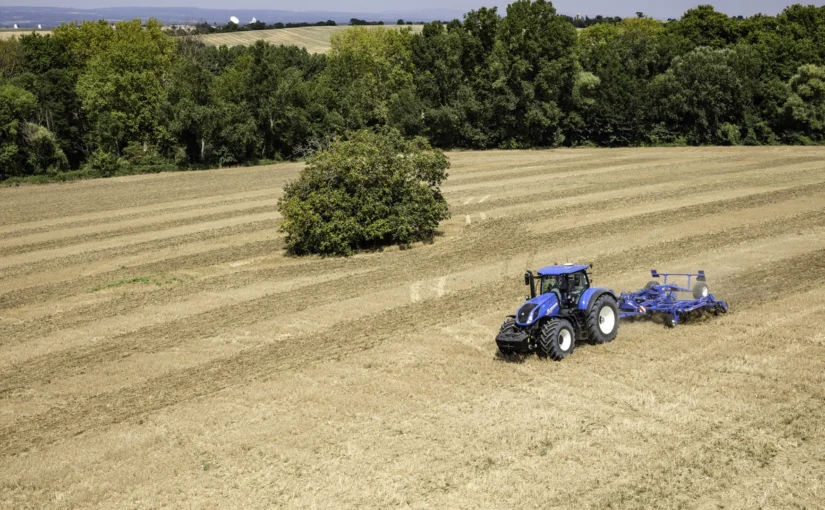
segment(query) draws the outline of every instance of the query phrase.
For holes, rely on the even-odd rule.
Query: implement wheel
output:
[[[586,327],[589,339],[595,344],[600,345],[612,342],[617,337],[619,326],[619,312],[617,304],[612,296],[605,294],[597,299],[588,313],[586,321]]]
[[[575,347],[575,334],[572,326],[567,320],[550,320],[542,326],[539,338],[538,347],[538,352],[541,357],[547,357],[557,361],[561,361],[572,353]]]
[[[707,283],[702,281],[697,283],[694,288],[693,293],[695,299],[700,299],[708,297],[710,293]]]

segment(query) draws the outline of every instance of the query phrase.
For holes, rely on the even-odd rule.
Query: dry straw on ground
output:
[[[454,213],[436,244],[340,259],[285,258],[274,205],[283,184],[297,175],[300,164],[134,177],[0,191],[0,508],[117,508],[424,507],[447,508],[819,508],[825,498],[825,347],[820,324],[825,308],[825,151],[820,148],[678,149],[659,149],[456,153],[445,192]],[[596,283],[624,290],[644,286],[650,270],[707,270],[713,290],[732,304],[732,315],[671,330],[649,321],[623,325],[617,342],[603,347],[582,346],[565,363],[509,363],[497,358],[493,338],[504,315],[514,311],[524,293],[522,271],[567,258],[594,263]]]

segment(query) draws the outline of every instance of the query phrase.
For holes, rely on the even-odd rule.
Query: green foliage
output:
[[[450,163],[442,152],[435,150],[422,138],[405,139],[396,130],[384,129],[379,132],[364,130],[355,133],[347,140],[334,142],[328,149],[313,156],[298,180],[287,185],[277,207],[284,217],[281,229],[286,235],[289,249],[297,254],[349,255],[360,249],[373,249],[392,244],[406,244],[433,239],[440,221],[450,217],[448,206],[439,189]]]
[[[654,95],[657,102],[657,117],[663,120],[661,125],[672,133],[686,137],[691,144],[727,144],[738,142],[739,137],[733,135],[733,131],[740,129],[744,119],[742,105],[749,101],[740,76],[736,73],[737,54],[734,50],[726,49],[716,50],[706,47],[700,47],[681,57],[675,58],[671,67],[666,73],[656,77],[653,83]]]
[[[507,16],[501,21],[490,64],[492,84],[492,106],[497,124],[495,138],[500,144],[510,146],[558,145],[564,141],[562,130],[564,108],[570,104],[576,69],[574,54],[576,39],[575,29],[561,17],[557,15],[552,3],[541,0],[517,0],[507,7]]]
[[[598,85],[590,88],[587,101],[574,98],[574,116],[570,119],[568,136],[573,140],[582,139],[608,146],[640,145],[648,141],[651,130],[650,122],[651,86],[654,77],[667,69],[669,63],[664,46],[664,28],[660,22],[646,19],[627,19],[615,25],[597,25],[583,30],[579,35],[578,59],[583,69],[599,79]]]
[[[149,20],[144,28],[139,20],[118,23],[98,53],[91,55],[85,70],[78,79],[77,88],[83,108],[92,123],[92,139],[98,147],[117,154],[130,142],[157,142],[162,129],[160,121],[163,117],[162,109],[168,94],[165,84],[169,77],[176,54],[175,41],[161,31],[161,24],[156,20]],[[96,25],[84,24],[78,30]]]
[[[394,95],[412,88],[414,68],[412,63],[410,42],[412,35],[409,29],[392,29],[355,27],[333,35],[331,42],[330,60],[326,72],[327,83],[336,93],[338,100],[336,105],[349,121],[346,127],[352,129],[379,124],[385,124],[388,120],[390,105]]]
[[[23,137],[25,140],[27,149],[27,167],[33,169],[33,174],[40,174],[45,173],[53,175],[68,170],[69,166],[68,160],[64,153],[58,144],[55,135],[44,127],[33,123],[26,123],[23,127]]]
[[[23,149],[25,142],[23,135],[23,129],[26,117],[31,114],[36,104],[36,99],[32,94],[18,87],[10,85],[0,85],[0,179],[20,175],[25,175],[25,165],[26,157]]]
[[[335,35],[329,55],[311,55],[302,49],[257,43],[249,47],[209,47],[192,37],[173,37],[161,31],[158,21],[99,22],[64,25],[48,36],[26,35],[0,43],[0,179],[43,181],[75,178],[233,165],[299,158],[349,131],[390,127],[408,137],[423,136],[434,146],[445,148],[723,144],[825,143],[821,71],[825,65],[825,7],[795,4],[776,16],[730,17],[705,4],[686,12],[682,18],[664,23],[643,16],[623,20],[599,17],[573,20],[558,14],[550,1],[516,0],[503,18],[495,8],[470,11],[460,20],[430,23],[415,35],[408,29],[392,30],[356,27]],[[198,27],[204,32],[261,28],[261,22],[252,27]]]
[[[89,171],[94,175],[102,177],[110,177],[116,175],[128,162],[108,152],[101,150],[97,150],[90,155],[86,166]]]
[[[807,65],[799,68],[798,74],[791,78],[789,85],[791,94],[785,105],[785,110],[791,122],[799,132],[799,136],[806,136],[813,140],[820,141],[825,141],[825,67]]]
[[[36,108],[36,99],[34,95],[16,86],[7,84],[0,86],[0,179],[18,176],[46,174],[54,174],[69,169],[68,160],[58,144],[55,135],[44,127],[27,121],[27,119],[33,116]]]

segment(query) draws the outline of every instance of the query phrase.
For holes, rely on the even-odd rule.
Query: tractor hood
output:
[[[554,316],[558,314],[559,310],[559,304],[556,294],[545,294],[527,301],[518,311],[516,317],[516,321],[518,325],[523,327],[535,324],[540,318],[548,316]]]

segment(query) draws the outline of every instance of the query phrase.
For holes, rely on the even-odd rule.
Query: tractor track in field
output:
[[[497,280],[472,289],[468,293],[448,295],[441,299],[406,304],[402,313],[395,309],[340,324],[330,333],[316,333],[243,351],[218,363],[186,369],[121,390],[79,399],[62,408],[54,408],[0,431],[0,456],[12,456],[99,428],[141,416],[176,403],[191,401],[236,386],[258,380],[264,380],[273,373],[330,359],[339,359],[353,353],[373,348],[392,335],[399,326],[417,328],[426,316],[427,328],[435,328],[450,320],[451,314],[467,308],[494,310],[489,305],[506,297],[504,287]],[[788,286],[774,286],[772,280],[791,277],[799,267],[813,267],[811,283],[825,283],[825,249],[787,260],[771,271],[774,278],[766,279],[764,273],[750,280],[747,297],[769,289],[775,300],[796,292]],[[609,276],[623,264],[625,270],[634,266],[623,254],[615,257],[615,262],[599,260],[598,265],[612,268],[603,274]],[[307,343],[325,346],[320,349],[307,349]],[[656,250],[656,260],[662,260],[666,257]],[[741,299],[740,305],[748,303],[748,299]],[[760,303],[756,298],[749,303]]]
[[[264,230],[277,230],[279,222],[273,219],[246,223],[189,234],[184,234],[157,240],[146,241],[125,246],[120,246],[93,251],[79,253],[61,257],[50,258],[34,262],[24,263],[4,268],[3,273],[0,277],[0,282],[10,279],[38,272],[46,272],[52,269],[75,265],[92,263],[98,261],[144,253],[148,249],[157,249],[177,246],[198,241],[204,241],[215,240],[226,237],[257,232]]]
[[[126,212],[114,214],[94,214],[30,222],[12,227],[0,227],[0,241],[49,233],[58,230],[70,230],[130,222],[137,220],[156,218],[165,216],[202,210],[207,211],[217,208],[247,204],[268,199],[276,199],[281,194],[280,190],[266,190],[262,192],[233,194],[238,198],[227,198],[226,194],[199,200],[192,200],[162,203],[152,206],[136,207],[134,212]]]
[[[789,158],[779,158],[768,161],[750,163],[733,160],[743,164],[739,166],[714,161],[711,166],[718,169],[697,169],[673,175],[658,175],[663,168],[675,171],[682,167],[693,168],[694,164],[663,165],[642,169],[634,172],[634,176],[651,172],[655,177],[636,177],[628,181],[627,177],[615,176],[599,179],[599,182],[591,183],[591,190],[610,189],[614,186],[619,185],[661,183],[684,180],[691,175],[695,178],[705,176],[711,179],[724,175],[767,170],[780,170],[788,166],[814,163],[818,163],[825,167],[820,158],[807,156],[800,156]],[[523,191],[526,183],[537,185],[554,181],[560,177],[557,175],[544,173],[545,177],[539,178],[524,177],[522,182],[517,181],[523,177],[517,174],[515,178],[508,180],[507,184],[503,185],[492,180],[482,180],[474,184],[481,184],[490,183],[489,187],[474,187],[466,190],[461,188],[470,184],[463,183],[454,187],[445,186],[443,191],[447,197],[462,197],[473,194],[477,195],[489,192],[503,193]],[[588,173],[580,174],[571,173],[565,177],[564,182],[556,187],[566,190],[566,186],[570,184],[575,185],[579,182],[578,177],[594,176]],[[596,176],[609,176],[616,171],[616,165],[605,165],[597,169],[605,174]],[[696,186],[700,187],[705,183],[697,181]]]
[[[722,208],[732,211],[740,208],[759,207],[768,203],[761,198],[768,196],[772,204],[798,196],[823,191],[824,185],[811,185],[792,188],[779,192],[764,193],[657,213],[598,223],[603,230],[605,224],[612,224],[609,230],[619,229],[629,232],[634,229],[655,227],[666,220],[672,222],[691,217],[699,208],[712,210]],[[75,280],[38,289],[29,288],[12,296],[0,296],[0,304],[6,301],[20,305],[34,300],[43,295],[57,296],[66,295],[79,285],[89,287],[139,274],[169,273],[181,268],[164,260],[157,264],[88,277],[80,281]],[[343,265],[326,261],[314,261],[309,264],[302,264],[292,267],[244,273],[193,283],[177,292],[171,291],[162,293],[166,300],[174,300],[193,292],[218,291],[223,288],[236,288],[254,281],[279,278],[312,265],[326,271],[340,269]],[[69,326],[58,318],[50,321],[36,320],[6,327],[9,334],[23,339],[46,333],[51,330]],[[142,299],[135,299],[130,303],[122,304],[108,312],[109,306],[99,304],[89,305],[95,312],[90,314],[78,314],[91,320],[104,317],[109,313],[123,312],[144,306],[159,299],[153,293]],[[566,230],[552,230],[535,237],[535,250],[549,243],[564,243],[575,242],[578,236],[578,228]],[[521,248],[502,251],[495,243],[484,243],[491,246],[481,249],[496,256],[514,256]],[[440,256],[415,275],[417,277],[445,263],[452,253],[452,246],[449,252]],[[623,207],[640,201],[633,199],[628,202],[609,201],[596,207],[606,207],[612,204],[616,207]],[[261,255],[269,254],[274,247],[264,242],[257,253]],[[181,264],[194,262],[189,256],[179,259]],[[66,317],[76,317],[76,311],[70,310],[63,315]],[[396,273],[404,269],[390,266],[389,273]],[[496,221],[518,222],[520,218],[516,217]],[[493,257],[484,257],[478,262],[489,262]],[[473,251],[479,248],[472,243],[467,250]],[[246,254],[256,254],[255,250],[250,249]],[[75,319],[70,319],[71,324],[78,324]],[[487,234],[481,233],[482,243]],[[27,290],[30,299],[24,299]],[[785,220],[786,227],[791,225]],[[495,228],[491,230],[507,230]]]
[[[287,179],[293,177],[292,172],[274,171],[264,171],[254,168],[220,174],[209,171],[189,172],[162,175],[165,187],[158,190],[156,176],[148,175],[127,178],[99,179],[52,186],[40,192],[40,200],[33,203],[29,200],[29,187],[4,189],[4,198],[7,214],[0,219],[0,232],[11,225],[38,223],[62,222],[75,216],[88,214],[91,209],[96,217],[126,209],[156,206],[163,208],[167,202],[209,202],[229,195],[265,193],[269,190],[278,192]],[[298,169],[300,165],[290,164],[286,167]]]
[[[10,309],[37,302],[45,297],[56,298],[66,297],[75,293],[80,289],[85,291],[98,285],[102,285],[140,275],[167,274],[183,271],[192,267],[205,267],[241,259],[245,257],[263,257],[284,249],[284,244],[282,239],[256,241],[240,245],[216,249],[164,259],[159,261],[132,266],[73,279],[15,290],[0,295],[0,310]],[[216,236],[215,240],[225,237],[231,237],[231,234],[226,236]]]
[[[212,336],[218,331],[234,329],[253,322],[259,317],[287,316],[303,309],[306,302],[311,302],[318,308],[336,301],[333,296],[348,295],[354,298],[367,295],[383,288],[392,287],[399,284],[385,279],[379,280],[370,272],[362,275],[337,279],[327,283],[320,289],[300,289],[290,292],[274,294],[214,310],[210,310],[179,320],[146,327],[80,348],[72,348],[65,352],[52,353],[0,370],[0,396],[18,391],[33,383],[68,377],[82,371],[84,367],[123,359],[128,356],[158,352],[174,346],[183,338],[200,338]],[[623,267],[614,264],[627,264],[627,260],[636,260],[661,256],[676,256],[689,246],[701,243],[707,251],[726,245],[731,238],[739,240],[761,239],[782,234],[791,226],[802,221],[811,226],[825,224],[825,212],[794,216],[776,221],[724,230],[713,235],[704,235],[657,244],[645,250],[635,250],[632,258],[628,252],[621,252],[597,261],[609,272],[620,272]],[[428,264],[422,264],[414,274],[403,274],[402,281],[419,278],[435,269]],[[434,266],[442,265],[441,260],[436,260]]]
[[[661,165],[665,158],[630,158],[626,159],[618,158],[614,160],[590,162],[572,162],[568,164],[563,163],[548,169],[545,163],[538,163],[526,167],[522,167],[515,171],[508,169],[511,179],[541,178],[534,181],[536,182],[549,179],[557,179],[560,174],[569,174],[576,177],[594,176],[613,171],[617,171],[628,166],[641,166],[645,167]],[[445,188],[445,195],[453,187],[480,184],[498,180],[497,172],[493,171],[488,174],[484,175],[448,180],[448,184]]]
[[[138,226],[124,226],[101,232],[67,237],[61,239],[13,246],[4,248],[0,247],[0,257],[15,255],[31,252],[51,250],[69,246],[104,240],[112,239],[120,237],[124,238],[135,235],[155,231],[161,229],[170,229],[178,227],[247,216],[275,211],[275,206],[271,205],[214,214],[205,214],[201,216],[172,221],[152,223]]]
[[[104,274],[87,277],[81,280],[74,280],[37,288],[30,288],[14,293],[10,296],[0,296],[0,305],[5,301],[16,303],[18,306],[34,300],[43,295],[57,297],[68,294],[79,285],[90,288],[111,281],[115,281],[139,274],[153,274],[174,272],[180,269],[182,265],[195,262],[199,265],[206,265],[206,261],[194,260],[188,257],[179,258],[180,265],[166,261],[156,264],[151,264]],[[607,210],[643,203],[654,195],[644,196],[620,200],[609,200],[592,204],[595,207]],[[229,285],[229,276],[196,284],[192,291],[218,290]],[[695,207],[714,207],[711,205],[701,204],[680,213],[678,209],[672,212],[657,213],[660,222],[663,216],[673,220],[690,216]],[[566,236],[552,229],[548,234],[557,242],[573,241],[575,236],[575,229]],[[774,192],[768,193],[774,201],[781,201],[795,195],[798,189],[794,188],[780,193]],[[265,244],[256,251],[251,246],[247,254],[262,256],[273,252],[277,247]],[[284,274],[284,270],[280,269],[260,274],[260,278],[269,278]],[[681,190],[675,190],[671,193],[653,194],[660,199],[666,199],[680,194]],[[566,207],[545,209],[543,214],[552,216],[556,213],[562,213]],[[632,219],[622,219],[618,228],[631,228]],[[242,277],[234,282],[231,287],[239,286],[250,281]],[[655,220],[649,215],[642,221],[646,225],[655,225]],[[324,266],[341,267],[334,264],[313,261],[312,264],[320,264]],[[758,206],[763,204],[758,198],[755,203],[746,201],[745,207],[752,203]],[[299,271],[302,265],[285,271]],[[91,306],[98,310],[106,309],[96,304]],[[43,332],[44,328],[35,327],[31,330]],[[808,186],[802,186],[802,192],[811,188]],[[170,298],[174,298],[177,294],[169,293]],[[90,315],[91,318],[100,316],[96,313]],[[723,201],[722,205],[727,207],[728,201]],[[27,324],[21,324],[20,328],[25,329]],[[727,185],[716,189],[728,189]],[[814,184],[813,192],[819,190]],[[735,199],[738,203],[742,203],[742,199]],[[538,242],[543,243],[545,238],[541,238]],[[222,258],[231,259],[236,257],[230,256]],[[489,250],[499,250],[492,246]],[[140,301],[136,301],[135,308]],[[730,187],[735,183],[729,183]],[[27,293],[29,298],[25,299]]]
[[[585,197],[602,193],[629,190],[639,190],[669,184],[667,188],[622,198],[598,200],[591,203],[594,207],[612,209],[620,207],[683,197],[690,192],[696,193],[696,186],[690,177],[684,179],[680,177],[674,180],[669,178],[634,180],[627,184],[608,184],[600,186],[583,186],[563,191],[563,197],[567,199]],[[541,204],[549,198],[547,192],[539,192],[520,196],[516,198],[493,198],[483,203],[474,203],[452,207],[453,215],[458,216],[488,211],[497,207],[510,207],[523,204]],[[713,180],[712,185],[714,191],[732,190],[742,188],[741,174],[726,173],[723,181]],[[821,177],[824,172],[820,169],[804,169],[781,174],[783,178]],[[776,175],[749,178],[747,182],[749,187],[769,186],[775,184]],[[548,209],[542,209],[542,213],[551,215],[554,210],[561,211],[570,207],[566,205]]]
[[[211,336],[220,331],[231,330],[254,322],[261,317],[287,316],[301,310],[308,301],[319,307],[335,302],[337,296],[346,295],[355,298],[399,285],[403,281],[413,281],[444,267],[446,261],[437,256],[416,264],[414,270],[403,271],[403,261],[396,257],[395,265],[382,265],[393,278],[377,279],[369,269],[366,274],[335,279],[316,289],[298,289],[290,292],[278,293],[193,315],[177,321],[167,322],[139,329],[79,348],[72,348],[66,352],[51,353],[0,370],[0,396],[21,390],[31,383],[73,376],[86,366],[118,360],[138,354],[155,353],[172,347],[183,338],[202,338]],[[597,259],[601,271],[614,274],[625,270],[630,262],[654,264],[658,258],[674,258],[695,246],[701,246],[703,251],[711,251],[731,245],[731,240],[740,243],[783,235],[796,226],[804,225],[804,230],[825,225],[825,211],[814,211],[721,230],[715,232],[676,239],[616,253]],[[482,250],[513,257],[521,250],[503,250],[492,247]],[[481,259],[474,263],[492,262],[492,259]]]

